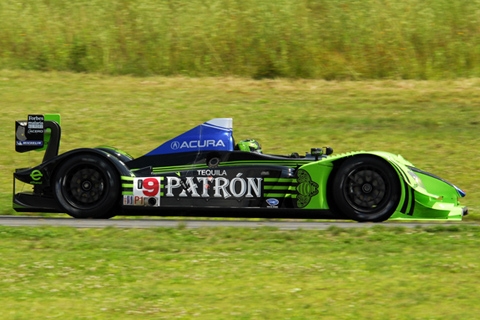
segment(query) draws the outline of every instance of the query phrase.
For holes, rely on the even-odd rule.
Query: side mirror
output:
[[[325,154],[327,155],[331,155],[333,153],[333,149],[330,147],[326,147]]]
[[[323,154],[323,149],[321,148],[311,148],[311,153],[314,157],[315,155],[315,161],[317,161],[319,157]]]

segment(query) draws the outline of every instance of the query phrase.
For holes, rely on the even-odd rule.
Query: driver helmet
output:
[[[256,141],[252,139],[246,139],[248,140],[243,140],[238,143],[236,147],[237,150],[245,151],[249,152],[253,152],[262,153],[262,150],[259,143]]]

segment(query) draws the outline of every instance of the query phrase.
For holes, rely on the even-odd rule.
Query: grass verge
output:
[[[64,318],[77,319],[365,319],[475,319],[480,311],[475,294],[480,282],[478,250],[480,243],[480,229],[476,227],[388,228],[376,226],[372,228],[282,231],[272,228],[247,229],[239,228],[206,228],[190,230],[181,227],[137,230],[57,228],[53,227],[33,228],[0,227],[2,242],[0,249],[0,292],[3,320]]]

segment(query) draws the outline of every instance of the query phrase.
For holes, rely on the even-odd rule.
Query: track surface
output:
[[[343,228],[364,228],[379,225],[390,227],[397,227],[399,226],[411,228],[421,226],[443,225],[444,226],[461,224],[459,223],[395,223],[391,222],[379,223],[362,223],[338,221],[334,222],[287,221],[275,221],[227,220],[184,220],[162,219],[111,219],[107,220],[91,219],[55,218],[34,217],[26,216],[0,216],[0,225],[7,226],[64,226],[80,228],[102,228],[106,227],[129,228],[175,227],[179,227],[193,229],[203,227],[245,227],[249,228],[268,227],[273,227],[284,230],[307,229],[313,229],[322,230],[333,226]]]

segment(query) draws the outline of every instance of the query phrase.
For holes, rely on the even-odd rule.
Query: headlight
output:
[[[409,170],[408,172],[409,174],[414,180],[417,185],[418,186],[424,189],[426,189],[422,181],[414,172]]]

